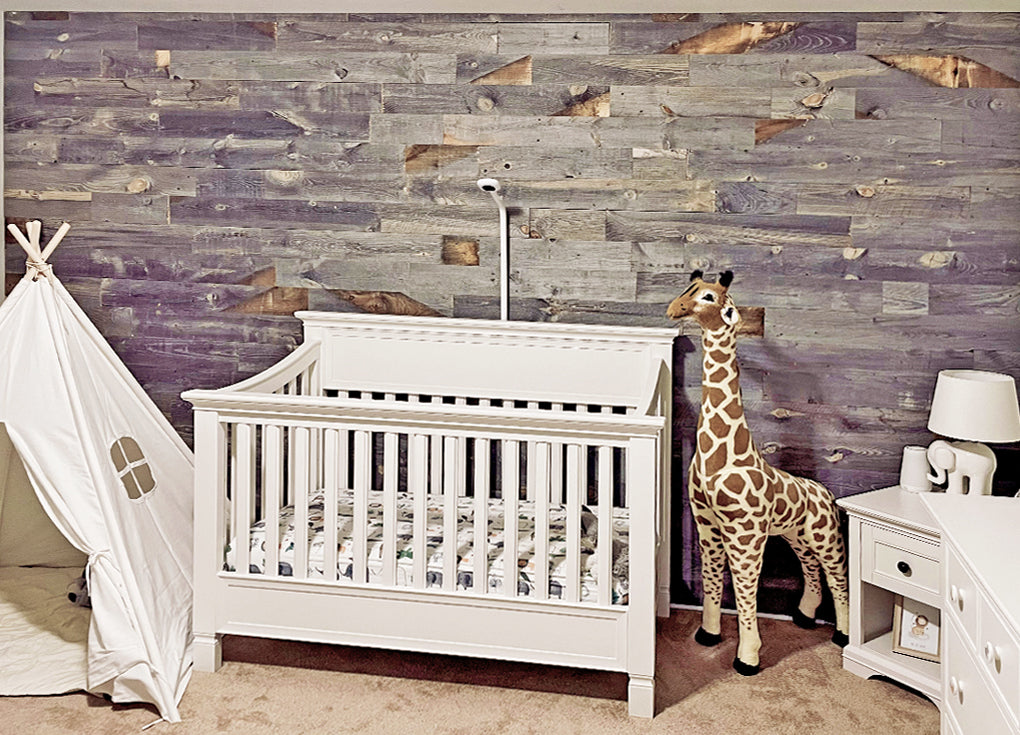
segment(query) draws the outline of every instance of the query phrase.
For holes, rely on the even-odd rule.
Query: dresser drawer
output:
[[[947,585],[944,608],[959,621],[964,637],[972,647],[978,646],[978,614],[979,602],[976,582],[961,561],[958,552],[951,546],[947,546],[946,559],[947,574],[946,572]]]
[[[864,523],[861,527],[861,539],[860,574],[863,581],[873,583],[935,607],[941,607],[939,549],[938,545],[913,536],[895,531],[885,527]]]
[[[943,665],[944,705],[956,731],[966,735],[1003,734],[1015,733],[1015,729],[1000,708],[993,693],[982,680],[979,665],[960,636],[959,629],[955,621],[950,620],[945,630],[947,637]]]
[[[980,635],[978,641],[977,654],[989,678],[995,685],[1015,721],[1020,717],[1020,646],[1014,636],[1009,633],[1006,624],[983,596],[979,601],[980,605],[979,615]]]

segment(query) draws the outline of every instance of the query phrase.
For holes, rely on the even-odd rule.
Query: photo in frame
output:
[[[897,594],[894,599],[893,612],[893,633],[892,650],[898,653],[936,662],[940,661],[940,613],[939,609]]]

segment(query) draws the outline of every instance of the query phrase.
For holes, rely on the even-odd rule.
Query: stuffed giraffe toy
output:
[[[734,275],[728,270],[714,283],[703,280],[701,271],[693,272],[689,288],[669,304],[667,315],[673,319],[691,318],[700,324],[702,331],[703,363],[702,405],[697,426],[696,449],[688,477],[689,500],[698,529],[704,595],[702,624],[694,638],[702,645],[711,646],[721,642],[721,604],[724,568],[728,562],[737,603],[739,640],[733,667],[746,677],[758,673],[761,642],[757,627],[756,597],[767,536],[780,535],[790,544],[801,564],[804,576],[804,590],[793,620],[803,628],[814,627],[814,616],[822,597],[821,572],[825,574],[835,604],[836,628],[832,641],[844,647],[848,640],[848,595],[846,561],[837,510],[832,494],[818,483],[769,466],[753,444],[743,410],[736,353],[736,326],[741,317],[727,292]]]

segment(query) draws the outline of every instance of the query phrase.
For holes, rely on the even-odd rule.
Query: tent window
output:
[[[142,452],[136,441],[129,437],[122,437],[114,442],[110,450],[111,458],[130,500],[138,500],[155,488],[155,480]]]

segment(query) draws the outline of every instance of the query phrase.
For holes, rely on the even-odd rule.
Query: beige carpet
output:
[[[158,723],[146,733],[181,735],[220,733],[305,735],[315,733],[455,733],[464,735],[658,733],[724,733],[728,735],[893,735],[937,735],[939,728],[938,710],[928,700],[882,679],[863,680],[842,670],[839,648],[829,642],[831,627],[804,632],[787,621],[761,619],[763,673],[751,678],[741,677],[731,669],[736,637],[735,618],[724,617],[724,643],[713,649],[702,648],[691,640],[698,623],[698,613],[678,610],[661,625],[658,639],[657,716],[652,721],[627,718],[625,675],[466,659],[229,637],[224,644],[226,664],[217,674],[195,673],[181,704],[183,724]],[[6,733],[100,735],[135,733],[158,718],[151,707],[110,705],[106,700],[81,693],[61,696],[0,698],[0,730]]]

